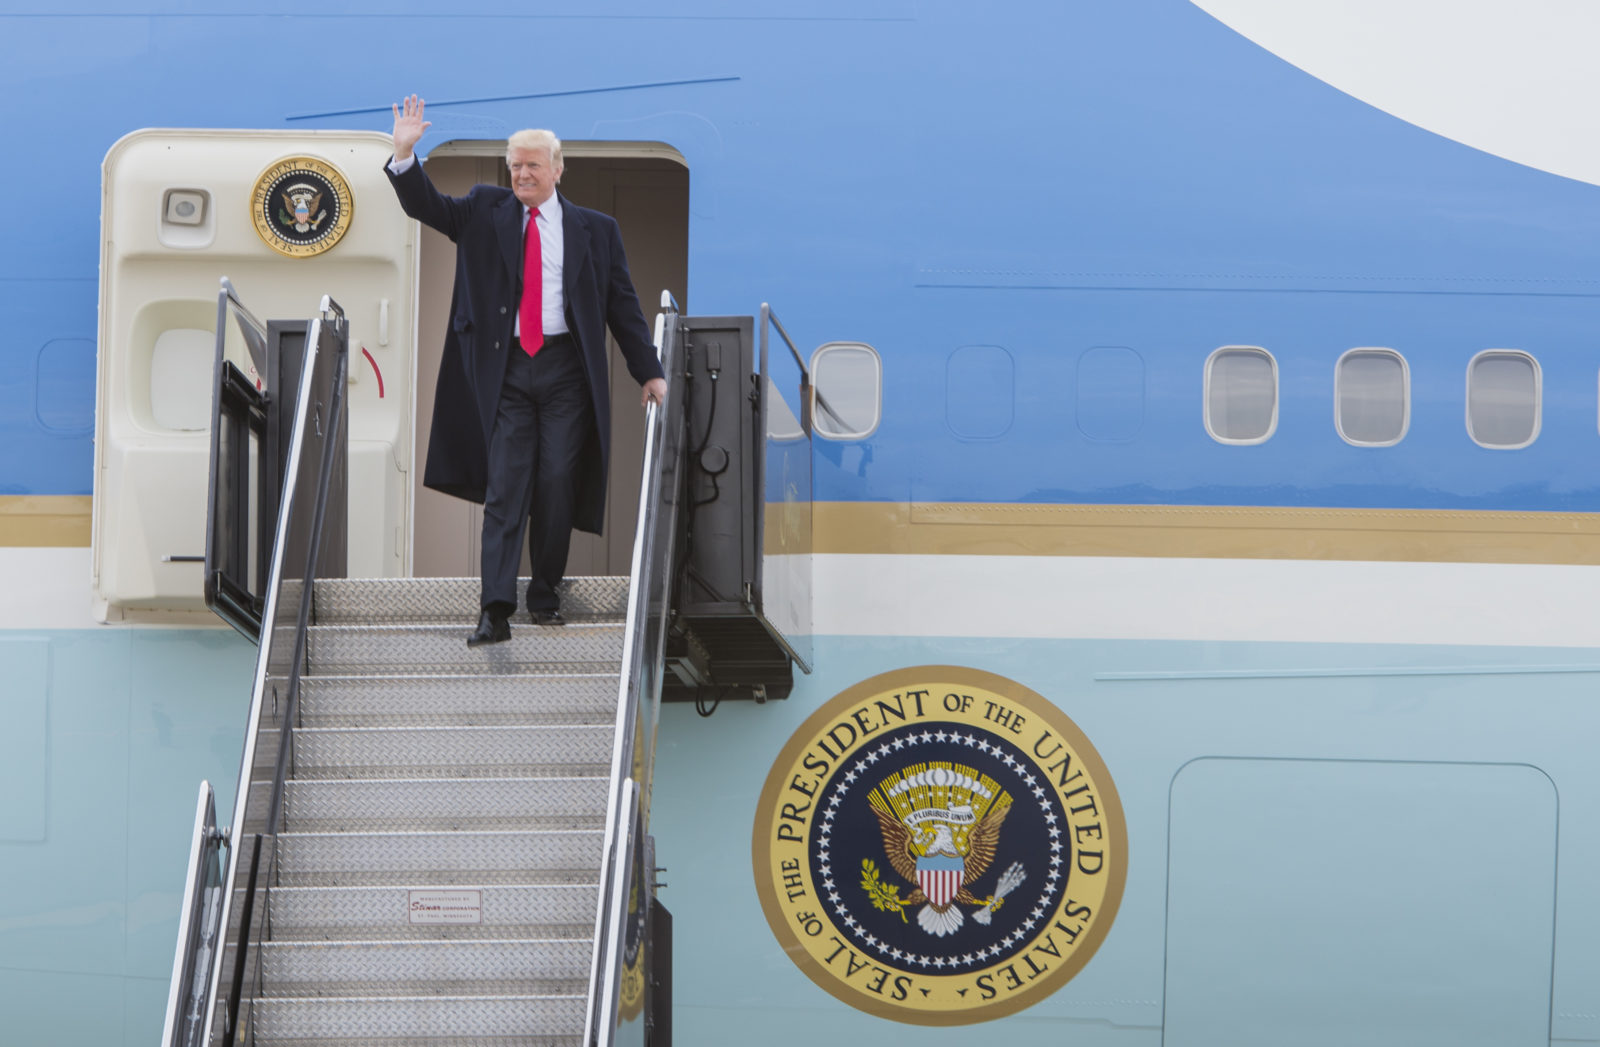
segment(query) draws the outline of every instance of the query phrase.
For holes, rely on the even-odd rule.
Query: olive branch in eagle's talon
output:
[[[898,897],[898,889],[883,882],[875,863],[870,859],[863,859],[863,872],[861,882],[875,908],[882,911],[893,911],[899,915],[903,922],[908,922],[904,912],[906,902]]]

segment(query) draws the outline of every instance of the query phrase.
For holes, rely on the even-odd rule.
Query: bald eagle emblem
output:
[[[997,853],[1001,829],[1012,804],[1012,797],[990,777],[964,765],[941,761],[913,764],[882,779],[869,796],[891,868],[915,888],[901,904],[908,907],[923,903],[917,914],[918,924],[928,933],[942,937],[958,932],[966,919],[960,905],[978,906],[972,915],[978,922],[986,925],[1006,894],[1022,882],[1026,874],[1020,862],[1014,862],[1000,879],[994,894],[980,900],[969,888],[986,874]]]
[[[287,186],[281,193],[286,210],[280,210],[278,218],[285,225],[292,225],[297,232],[303,234],[316,230],[327,215],[327,211],[321,209],[322,189],[316,185],[305,182],[299,182]]]

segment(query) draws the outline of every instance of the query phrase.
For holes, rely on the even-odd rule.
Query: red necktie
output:
[[[536,225],[538,209],[532,208],[525,232],[525,251],[522,295],[519,310],[520,332],[520,345],[529,356],[536,354],[543,345],[542,324],[542,263],[540,238]]]

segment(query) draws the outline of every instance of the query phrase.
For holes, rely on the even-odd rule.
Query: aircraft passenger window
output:
[[[1521,351],[1495,349],[1479,353],[1468,363],[1466,423],[1470,437],[1481,446],[1498,449],[1514,449],[1528,446],[1536,439],[1540,426],[1541,396],[1541,378],[1538,364],[1531,355]]]
[[[829,343],[817,349],[811,358],[812,416],[814,431],[819,435],[838,440],[861,439],[873,434],[881,419],[882,369],[878,354],[869,346],[858,343]]]
[[[956,348],[946,362],[946,423],[956,436],[968,439],[995,439],[1009,431],[1013,422],[1015,395],[1015,364],[1010,352],[1003,347],[991,345],[970,345]]]
[[[1278,380],[1275,359],[1262,348],[1246,346],[1225,346],[1212,353],[1206,364],[1204,384],[1204,424],[1209,435],[1219,442],[1233,444],[1252,444],[1264,442],[1274,433],[1278,418]]]
[[[1390,446],[1399,442],[1407,432],[1409,421],[1409,380],[1408,365],[1402,356],[1392,350],[1380,348],[1360,348],[1347,351],[1337,361],[1335,379],[1335,418],[1337,432],[1346,442],[1360,446]]]
[[[96,372],[96,344],[93,339],[61,338],[46,342],[37,356],[34,407],[38,423],[48,431],[67,434],[89,434],[94,430],[95,399],[93,387],[84,390],[81,376]]]
[[[1090,440],[1110,442],[1127,442],[1136,438],[1141,430],[1145,413],[1145,366],[1142,357],[1131,348],[1118,346],[1099,346],[1088,349],[1079,357],[1076,376],[1076,419],[1078,430]]]

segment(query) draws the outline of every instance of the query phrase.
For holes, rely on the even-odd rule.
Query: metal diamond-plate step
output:
[[[538,778],[297,780],[286,782],[286,825],[293,831],[351,831],[391,829],[421,830],[533,828],[552,829],[603,828],[608,794],[606,776],[576,778]]]
[[[435,994],[467,994],[481,996],[500,994],[574,994],[584,991],[593,949],[591,939],[530,940],[436,941],[269,942],[262,946],[262,986],[271,996],[401,996]]]
[[[344,1038],[284,1039],[257,1035],[254,1040],[255,1047],[531,1047],[582,1047],[582,1035],[549,1035],[541,1033],[535,1036],[489,1037],[391,1037],[377,1038],[364,1037]]]
[[[307,662],[314,674],[476,674],[549,672],[616,672],[622,658],[623,625],[571,623],[565,626],[538,626],[513,621],[510,641],[470,649],[465,643],[474,623],[458,625],[318,626],[309,629]]]
[[[308,886],[396,884],[414,882],[430,885],[461,885],[527,883],[587,883],[597,881],[602,852],[603,830],[556,830],[533,832],[497,831],[490,832],[284,833],[277,837],[279,884]]]
[[[391,1039],[432,1042],[435,1037],[469,1042],[474,1037],[510,1037],[525,1047],[544,1047],[558,1037],[583,1035],[585,996],[570,995],[486,997],[476,996],[361,997],[351,998],[270,998],[253,1001],[252,1018],[257,1045],[275,1040],[346,1040],[357,1030],[367,1042]]]
[[[380,728],[303,728],[294,732],[294,774],[297,779],[399,777],[417,778],[514,777],[542,777],[557,773],[564,775],[603,775],[609,773],[614,725]],[[262,740],[276,746],[276,732],[261,732]]]
[[[620,689],[617,672],[580,674],[538,674],[374,676],[319,676],[302,678],[299,710],[303,727],[342,727],[432,723],[468,725],[559,723],[613,723]]]
[[[475,578],[420,578],[416,579],[346,579],[317,581],[314,599],[314,620],[317,624],[356,623],[372,624],[405,622],[475,623],[480,613],[480,580]],[[559,590],[562,612],[571,621],[607,619],[622,621],[627,611],[628,583],[627,577],[584,577],[565,579]],[[528,579],[521,578],[517,586],[518,594],[526,593]]]
[[[276,887],[269,893],[270,921],[275,940],[311,938],[332,939],[439,939],[538,937],[581,937],[592,932],[598,904],[598,885],[594,882],[578,884],[463,886],[481,891],[481,923],[452,925],[411,924],[408,909],[413,891],[427,886],[415,883],[378,887]]]

